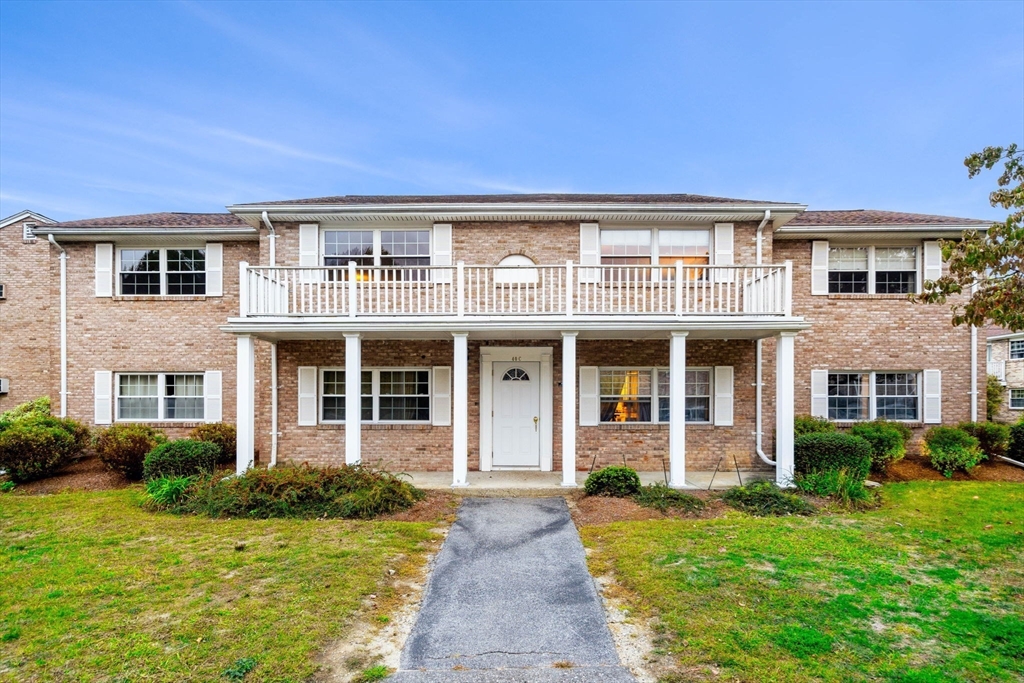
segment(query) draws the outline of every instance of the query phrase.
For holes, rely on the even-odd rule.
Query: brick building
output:
[[[326,465],[361,461],[403,471],[451,471],[454,484],[465,485],[468,471],[512,469],[562,472],[563,484],[574,485],[579,470],[625,461],[640,470],[666,470],[673,485],[686,485],[686,470],[774,469],[780,482],[791,475],[793,414],[810,413],[845,423],[879,417],[902,420],[915,427],[973,419],[985,370],[977,331],[951,327],[947,308],[911,304],[906,298],[943,269],[936,239],[987,226],[984,221],[876,211],[814,212],[796,204],[685,195],[486,195],[482,196],[349,196],[230,206],[225,214],[164,213],[56,223],[36,218],[35,239],[24,240],[16,219],[0,231],[0,280],[12,293],[0,306],[0,375],[11,383],[0,410],[43,393],[52,394],[57,411],[96,425],[139,420],[177,436],[203,421],[235,421],[239,431],[238,468],[288,461]]]

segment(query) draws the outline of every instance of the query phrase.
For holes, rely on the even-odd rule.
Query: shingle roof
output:
[[[238,206],[287,205],[390,205],[401,204],[418,205],[441,204],[641,204],[717,204],[786,205],[782,203],[687,194],[489,194],[487,195],[350,195],[242,204]]]
[[[806,211],[794,218],[786,227],[814,226],[874,226],[878,225],[911,226],[968,226],[972,225],[985,226],[991,225],[991,221],[945,216],[874,210],[858,209],[854,210],[820,211]]]
[[[230,213],[196,213],[163,212],[157,213],[86,219],[56,223],[53,228],[160,228],[246,227],[246,223]]]

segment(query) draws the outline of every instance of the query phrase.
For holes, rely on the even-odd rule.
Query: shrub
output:
[[[1010,427],[1004,424],[992,422],[981,422],[975,423],[966,422],[957,424],[957,428],[978,439],[980,450],[988,456],[997,456],[1006,455],[1010,439]]]
[[[644,507],[654,508],[664,512],[671,508],[677,508],[692,513],[701,512],[706,506],[705,502],[690,494],[669,487],[659,482],[642,488],[634,497],[635,502]]]
[[[49,397],[44,396],[28,402],[20,404],[4,413],[0,414],[0,431],[5,427],[3,425],[15,422],[28,417],[39,416],[50,416],[51,412],[51,403]]]
[[[272,469],[252,468],[238,476],[222,477],[207,475],[189,488],[174,511],[202,514],[213,517],[286,518],[369,518],[405,509],[424,497],[424,493],[391,473],[355,465],[336,468],[313,468],[303,465],[299,467],[278,466]]]
[[[862,480],[866,478],[870,470],[872,461],[872,448],[870,443],[861,437],[838,432],[834,433],[812,433],[797,438],[793,446],[796,472],[803,473],[846,469],[850,476],[858,477]]]
[[[836,427],[834,423],[825,418],[815,417],[808,415],[800,415],[795,417],[794,422],[794,436],[799,437],[807,434],[818,433],[831,433],[836,431]]]
[[[723,494],[722,498],[729,506],[755,516],[811,515],[816,511],[815,507],[807,501],[797,495],[783,491],[772,482],[760,481],[743,486],[735,487],[728,490]]]
[[[1024,462],[1024,416],[1018,422],[1010,427],[1010,438],[1008,452],[1008,457],[1019,462]]]
[[[214,472],[219,451],[219,447],[212,443],[183,439],[160,444],[145,457],[143,465],[143,476],[147,480],[163,477],[183,477]]]
[[[883,420],[856,424],[849,430],[849,434],[859,437],[867,441],[871,447],[871,468],[876,471],[884,471],[889,465],[902,459],[906,455],[905,441],[901,432],[893,422]]]
[[[150,480],[146,484],[146,492],[149,498],[150,505],[159,509],[169,508],[177,504],[183,497],[186,492],[196,481],[196,476],[190,477],[162,477]]]
[[[218,464],[229,464],[236,461],[236,429],[234,425],[223,423],[209,423],[197,426],[188,434],[191,440],[213,443],[219,447],[220,451],[217,461]]]
[[[988,375],[986,385],[986,418],[991,421],[995,419],[1004,401],[1004,397],[1005,391],[1002,382],[994,375]]]
[[[900,433],[905,446],[912,439],[913,433],[911,429],[906,423],[899,421],[886,420],[885,418],[877,418],[872,422],[878,424],[884,424],[891,427]]]
[[[0,469],[5,469],[11,481],[24,482],[47,477],[57,472],[83,451],[88,439],[88,428],[70,419],[55,418],[47,415],[33,414],[20,417],[14,421],[4,423],[0,436]]]
[[[930,458],[932,466],[947,477],[951,477],[955,470],[968,471],[977,465],[985,456],[979,447],[978,439],[958,428],[938,426],[931,429],[925,434],[923,448],[926,456]]]
[[[95,449],[98,457],[108,468],[123,475],[131,481],[142,479],[145,457],[155,448],[168,440],[162,432],[141,424],[127,423],[118,423],[100,432],[95,439]]]
[[[620,497],[630,497],[640,492],[641,483],[636,471],[631,468],[623,466],[608,466],[589,475],[584,485],[586,495]]]
[[[850,475],[845,469],[820,472],[813,472],[797,475],[794,481],[795,485],[801,490],[817,496],[830,498],[843,507],[849,509],[857,509],[873,506],[877,501],[877,496],[865,486],[862,480]]]

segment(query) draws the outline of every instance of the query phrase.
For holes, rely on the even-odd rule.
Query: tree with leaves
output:
[[[961,300],[951,306],[954,326],[965,324],[980,327],[990,322],[1015,332],[1024,330],[1024,150],[1019,150],[1015,143],[1005,147],[988,147],[967,157],[964,162],[970,178],[1003,162],[1004,168],[998,180],[998,188],[989,195],[991,205],[1001,207],[1011,212],[1004,222],[993,224],[985,234],[967,230],[960,241],[940,240],[943,257],[948,264],[948,272],[937,280],[925,282],[924,291],[913,298],[919,302],[944,304],[949,296],[968,293],[966,304]]]

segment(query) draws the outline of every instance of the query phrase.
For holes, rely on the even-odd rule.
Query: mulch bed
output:
[[[400,512],[378,517],[378,520],[410,522],[427,522],[454,521],[454,517],[459,501],[458,497],[446,491],[434,490],[428,490],[424,499],[416,503],[410,508]]]
[[[699,513],[689,513],[676,509],[669,509],[665,514],[656,509],[643,507],[639,505],[631,499],[596,496],[585,496],[569,502],[571,516],[578,527],[603,524],[620,521],[640,521],[674,519],[709,519],[721,516],[728,508],[715,493],[706,491],[686,491],[707,502],[707,506]]]
[[[915,481],[920,480],[940,481],[946,479],[943,475],[932,467],[928,459],[919,455],[908,455],[902,460],[890,466],[884,475],[871,474],[871,478],[882,483]],[[983,481],[1024,482],[1024,469],[999,460],[991,459],[983,462],[970,473],[954,472],[952,481]]]
[[[97,457],[86,457],[72,463],[55,476],[35,481],[18,484],[14,491],[18,494],[36,495],[57,493],[63,491],[99,491],[127,488],[131,483],[119,474],[109,470]]]

